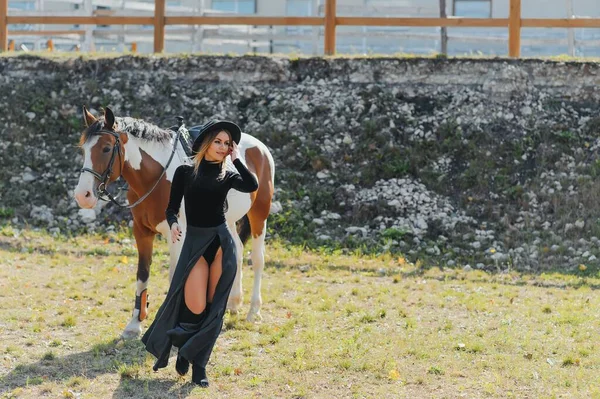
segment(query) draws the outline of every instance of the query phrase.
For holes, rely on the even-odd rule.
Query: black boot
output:
[[[208,363],[209,357],[212,351],[212,344],[210,346],[201,351],[191,362],[192,364],[192,382],[199,385],[204,388],[208,388],[209,384],[208,378],[206,374],[206,370],[205,365]],[[211,303],[207,303],[205,311],[208,318],[208,316],[211,310]]]
[[[190,363],[178,353],[176,362],[175,366],[177,373],[181,376],[182,376],[186,375],[189,370],[189,367]]]
[[[192,367],[192,382],[199,385],[204,388],[206,388],[209,386],[209,382],[206,374],[206,370],[205,367],[202,367],[194,364]]]

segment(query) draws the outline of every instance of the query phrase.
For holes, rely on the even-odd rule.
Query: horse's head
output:
[[[80,145],[84,153],[84,162],[79,181],[74,193],[74,197],[81,208],[92,208],[97,204],[99,195],[104,193],[108,184],[117,179],[121,175],[125,157],[124,146],[128,139],[127,134],[118,130],[113,112],[107,107],[104,111],[104,118],[96,118],[83,106],[83,117],[86,127],[80,138]]]

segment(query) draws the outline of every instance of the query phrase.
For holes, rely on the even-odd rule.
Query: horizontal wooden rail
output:
[[[8,24],[29,24],[68,25],[72,24],[85,25],[154,25],[154,17],[141,17],[119,16],[45,16],[8,16],[7,18]]]
[[[165,25],[236,25],[291,26],[313,26],[324,25],[324,18],[320,17],[272,17],[250,16],[175,16],[165,16]]]
[[[86,31],[82,30],[42,30],[38,31],[32,30],[9,30],[8,32],[9,36],[55,36],[72,34],[77,35],[84,35]]]
[[[521,19],[521,27],[534,28],[600,28],[600,18],[578,18],[576,19]]]
[[[336,17],[336,25],[355,26],[396,26],[419,27],[439,27],[443,26],[450,27],[508,27],[508,19],[490,18],[407,18],[385,17]]]
[[[458,18],[408,18],[364,17],[336,17],[335,21],[336,25],[355,26],[396,26],[429,27],[447,26],[452,27],[508,27],[508,19]],[[326,23],[323,17],[267,17],[245,16],[165,16],[165,25],[238,25],[275,26],[322,26]],[[8,24],[69,24],[92,25],[154,25],[154,17],[108,16],[7,16]],[[572,22],[578,20],[567,20]]]

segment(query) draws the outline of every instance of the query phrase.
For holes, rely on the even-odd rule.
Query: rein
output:
[[[118,203],[116,199],[111,193],[107,191],[107,186],[111,175],[117,152],[119,156],[119,162],[121,165],[121,146],[119,134],[113,131],[104,129],[100,130],[99,133],[106,134],[111,134],[116,140],[109,163],[105,171],[101,174],[90,168],[82,168],[80,173],[89,172],[100,182],[96,189],[96,196],[103,201],[109,201],[124,209],[131,209],[138,205],[148,197],[155,189],[165,174],[174,156],[180,136],[185,127],[182,124],[177,131],[172,151],[169,158],[160,175],[150,190],[141,197],[133,204],[125,205]],[[117,178],[121,177],[121,173]]]

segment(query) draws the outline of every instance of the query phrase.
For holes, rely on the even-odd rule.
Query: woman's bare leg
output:
[[[200,314],[206,307],[207,292],[209,273],[208,265],[204,257],[200,257],[200,258],[191,270],[184,287],[184,298],[186,305],[193,314]]]
[[[208,302],[212,303],[214,296],[217,284],[222,274],[222,250],[223,249],[219,248],[215,256],[215,258],[210,267],[208,279]]]

